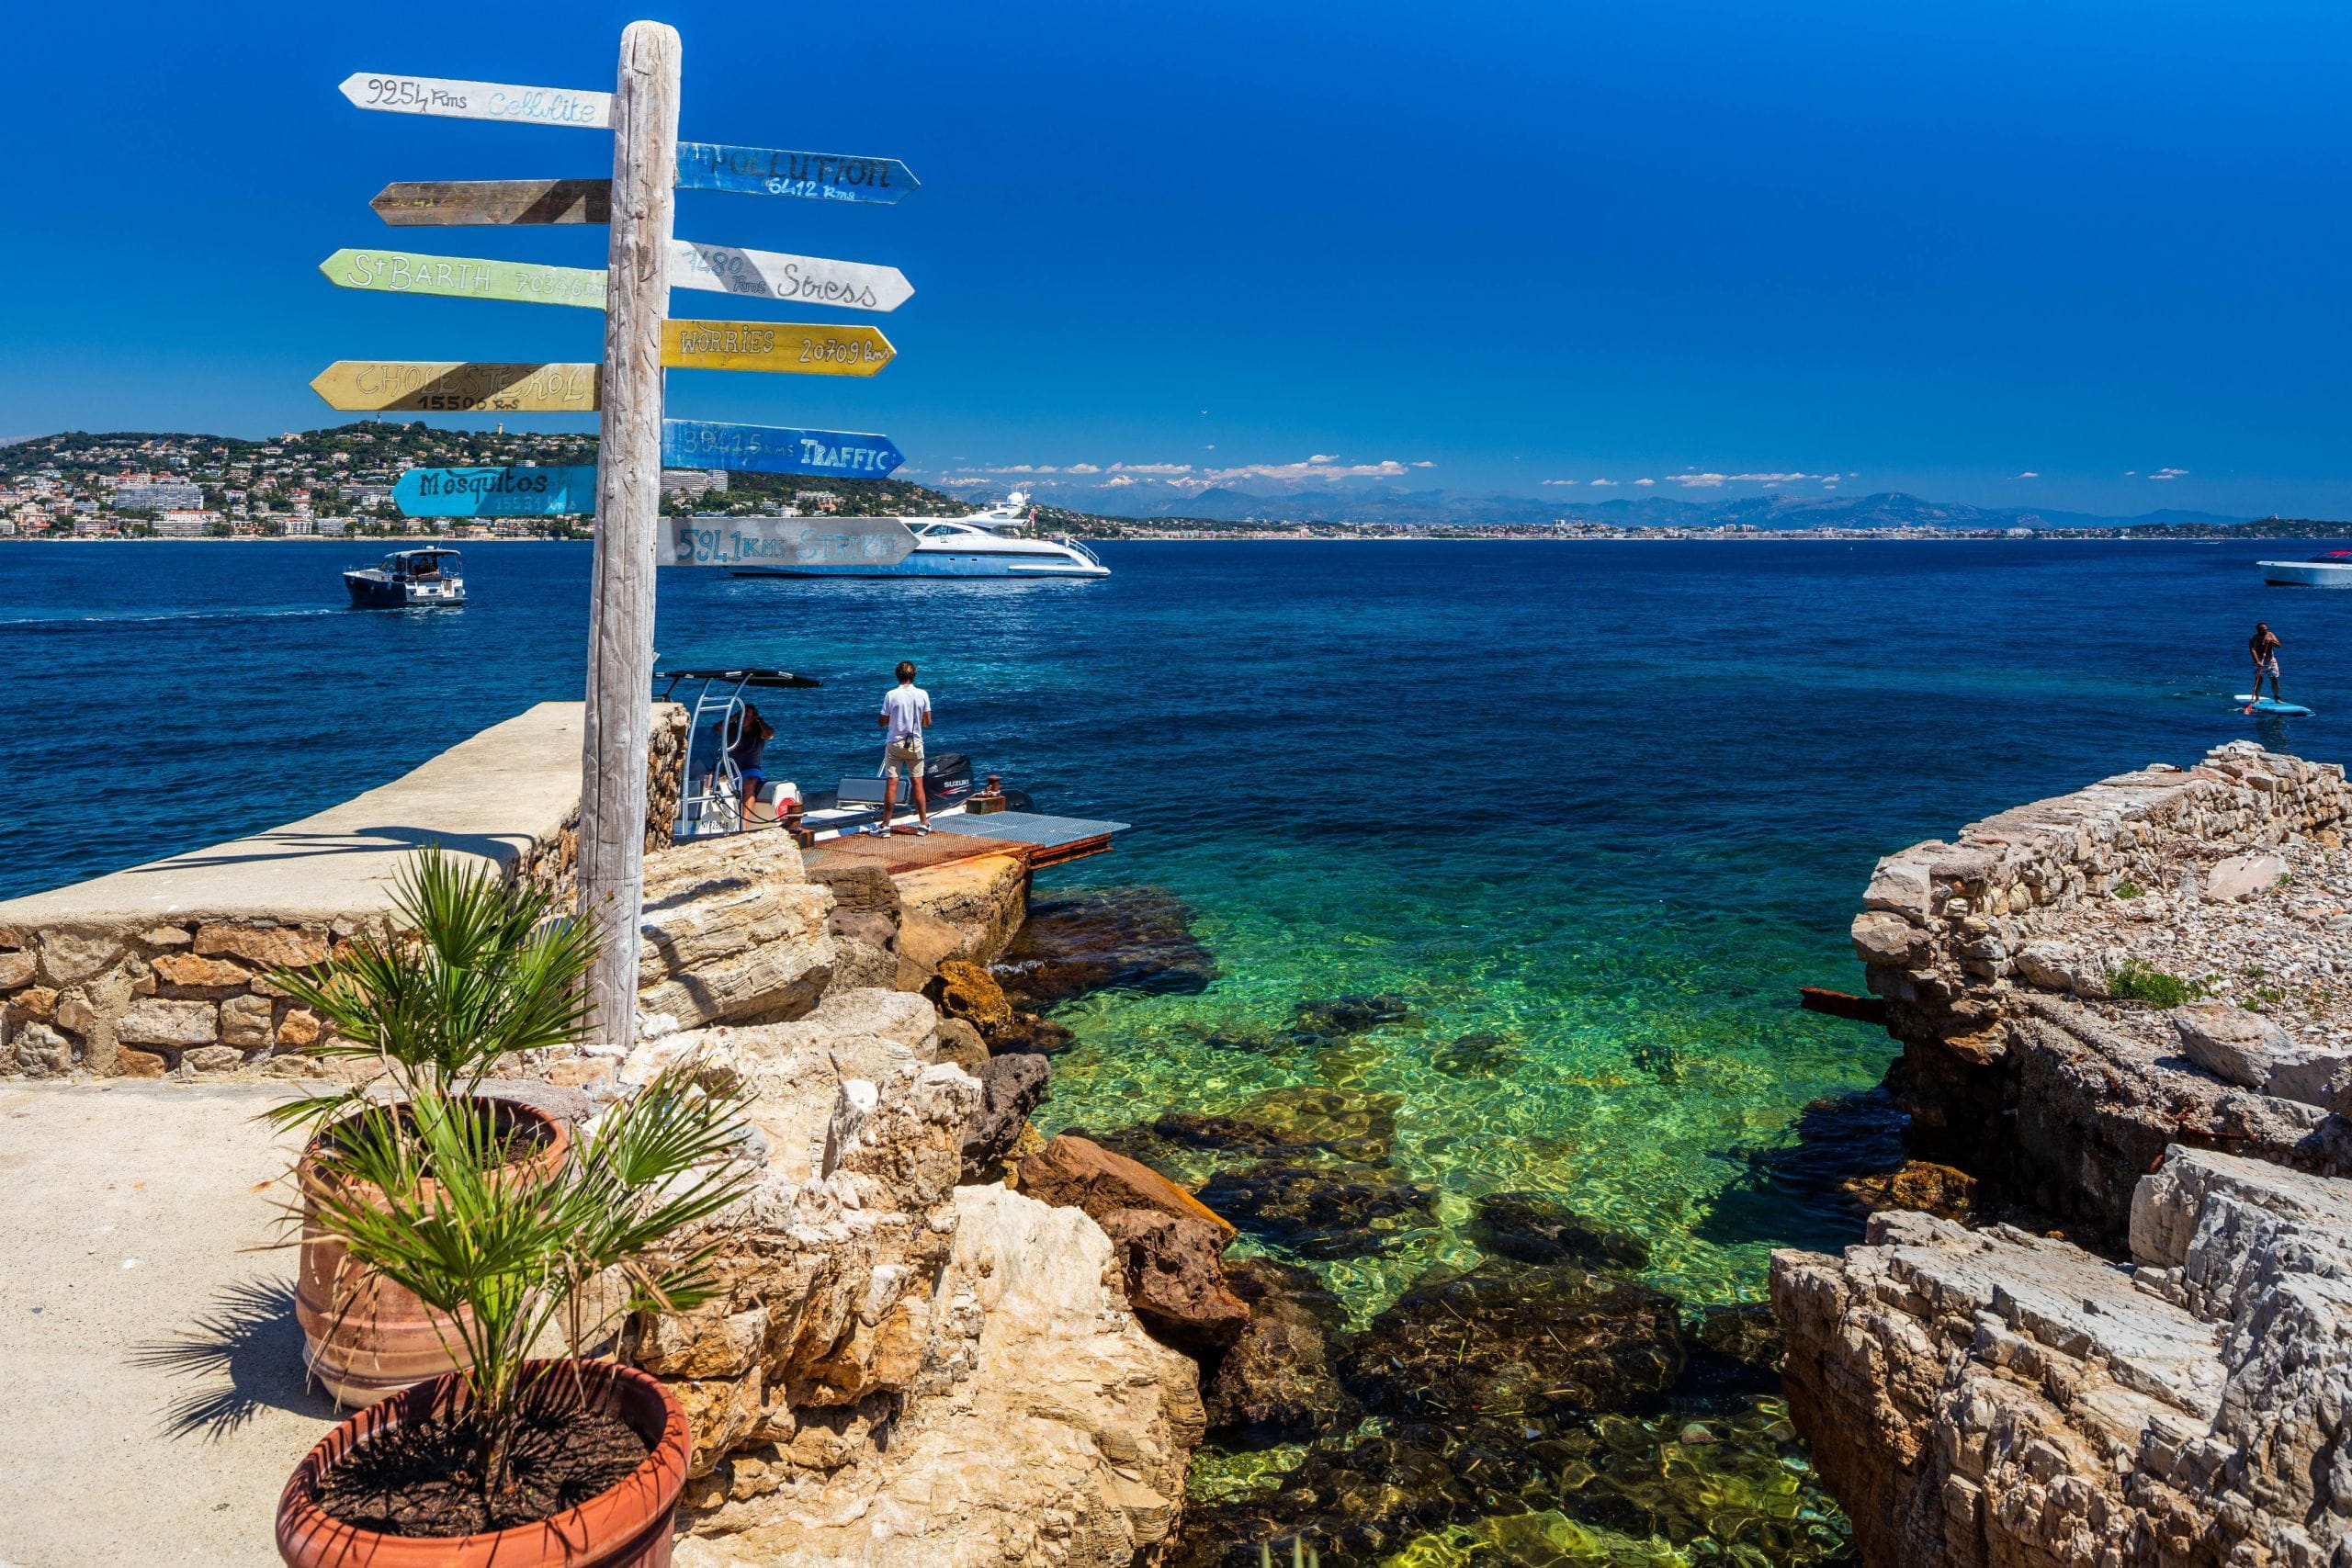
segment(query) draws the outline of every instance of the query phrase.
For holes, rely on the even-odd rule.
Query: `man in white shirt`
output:
[[[869,831],[877,836],[888,836],[897,798],[899,766],[907,767],[918,821],[914,830],[917,834],[930,834],[922,772],[924,764],[923,730],[931,725],[933,716],[927,693],[914,684],[917,671],[913,662],[901,660],[896,667],[897,686],[885,694],[876,724],[886,732],[886,744],[879,773],[886,781],[882,821]]]

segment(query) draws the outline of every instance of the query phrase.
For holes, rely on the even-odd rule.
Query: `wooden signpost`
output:
[[[675,286],[749,296],[885,312],[897,310],[914,291],[899,268],[698,243],[673,242],[673,282]]]
[[[663,325],[663,363],[666,367],[763,371],[860,377],[875,376],[895,357],[895,349],[877,329],[864,326],[673,320]]]
[[[546,516],[593,513],[596,482],[595,467],[592,466],[520,466],[408,469],[397,480],[391,497],[404,516],[415,517]]]
[[[384,187],[370,205],[391,226],[607,224],[607,265],[586,269],[372,249],[337,250],[321,268],[338,288],[569,305],[605,310],[604,351],[599,364],[337,361],[312,384],[336,408],[433,412],[598,412],[600,460],[594,466],[411,469],[395,486],[395,501],[409,516],[526,516],[594,513],[596,522],[577,866],[578,910],[599,938],[586,988],[591,1048],[616,1057],[633,1045],[649,761],[655,565],[771,562],[888,568],[913,547],[904,525],[887,519],[691,520],[665,532],[658,516],[660,469],[669,466],[835,477],[884,477],[904,460],[888,436],[662,419],[663,366],[871,377],[896,355],[874,328],[664,320],[671,286],[872,311],[896,310],[913,292],[897,268],[673,239],[674,190],[684,188],[889,205],[918,186],[898,160],[678,141],[681,39],[669,26],[639,20],[623,32],[616,91],[605,93],[378,73],[356,73],[340,85],[351,103],[374,111],[611,130],[611,179],[401,182]]]
[[[359,107],[392,112],[604,130],[613,125],[614,94],[361,72],[353,73],[339,85],[344,96]]]
[[[335,410],[397,412],[594,412],[598,408],[600,367],[594,364],[336,361],[311,382],[312,388]]]
[[[603,179],[557,179],[553,180],[402,182],[388,185],[369,204],[387,224],[396,226],[433,226],[605,223],[610,216],[610,181]]]
[[[334,252],[320,268],[338,287],[373,290],[568,305],[602,310],[606,305],[605,269],[568,267],[472,258],[417,254],[413,253],[347,249]]]
[[[663,420],[660,453],[664,467],[714,468],[735,471],[875,478],[886,477],[904,461],[903,455],[886,435],[682,420]]]
[[[894,204],[920,185],[907,166],[898,160],[681,141],[678,150],[677,184],[682,188]]]
[[[661,564],[684,566],[767,566],[888,569],[901,563],[914,547],[914,536],[897,518],[707,517],[665,519]]]

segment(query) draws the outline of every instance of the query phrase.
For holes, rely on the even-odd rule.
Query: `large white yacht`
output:
[[[2302,561],[2268,560],[2258,562],[2267,584],[2312,586],[2326,588],[2352,588],[2352,551],[2335,550],[2323,553]]]
[[[1026,494],[1015,491],[1006,501],[961,518],[898,517],[913,537],[913,547],[898,564],[739,564],[729,569],[740,576],[972,578],[1107,577],[1110,570],[1082,544],[1068,536],[1057,539],[1013,536],[1012,531],[1028,526],[1033,518]]]

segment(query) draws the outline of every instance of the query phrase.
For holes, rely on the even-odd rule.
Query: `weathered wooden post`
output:
[[[671,261],[682,48],[678,32],[665,24],[639,20],[624,30],[612,121],[614,142],[596,523],[578,845],[579,910],[599,935],[598,957],[589,977],[590,1043],[625,1051],[633,1042],[647,798],[662,430],[662,352]]]

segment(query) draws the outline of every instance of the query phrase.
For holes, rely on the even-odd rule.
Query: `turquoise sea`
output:
[[[1396,1171],[1439,1191],[1434,1223],[1404,1221],[1382,1254],[1317,1264],[1358,1314],[1375,1310],[1430,1260],[1470,1258],[1459,1224],[1479,1193],[1536,1188],[1650,1240],[1653,1281],[1695,1303],[1755,1298],[1770,1246],[1846,1241],[1855,1223],[1794,1145],[1807,1104],[1873,1085],[1892,1055],[1880,1032],[1798,1011],[1798,985],[1857,986],[1843,931],[1877,855],[2008,805],[2244,736],[2340,758],[2352,709],[2352,596],[2262,587],[2252,546],[2013,543],[1396,543],[1111,544],[1107,582],[788,582],[682,570],[662,574],[660,662],[784,665],[826,682],[767,704],[780,754],[804,784],[869,767],[870,711],[899,657],[916,659],[939,713],[933,749],[963,750],[1051,809],[1133,822],[1114,854],[1047,874],[1042,890],[1143,886],[1181,899],[1219,976],[1203,990],[1102,990],[1060,1010],[1080,1043],[1058,1057],[1043,1125],[1113,1132],[1169,1110],[1233,1112],[1266,1090],[1314,1083],[1394,1097]],[[572,545],[477,545],[469,550],[474,603],[460,612],[350,612],[336,577],[367,546],[187,543],[0,547],[1,895],[29,891],[290,818],[379,782],[528,703],[581,690],[588,550]],[[2258,726],[2229,706],[2257,615],[2284,635],[2288,691],[2321,716]],[[1334,1039],[1291,1035],[1299,1007],[1344,996],[1388,997],[1389,1021]]]

